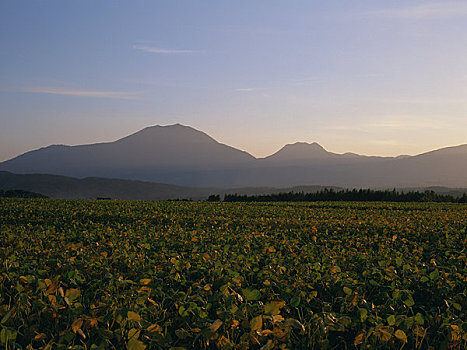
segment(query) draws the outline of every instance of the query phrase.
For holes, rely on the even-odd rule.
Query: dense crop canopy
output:
[[[0,205],[0,341],[2,347],[64,349],[71,345],[78,349],[123,348],[133,349],[194,348],[246,349],[347,348],[463,348],[467,347],[466,298],[467,288],[466,247],[467,206],[451,204],[333,203],[220,203],[24,200],[2,199]]]

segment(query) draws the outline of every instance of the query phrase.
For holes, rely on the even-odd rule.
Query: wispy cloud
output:
[[[32,93],[50,94],[59,95],[76,96],[83,97],[102,98],[119,99],[134,99],[136,98],[135,94],[125,93],[127,92],[105,91],[76,90],[72,89],[58,88],[38,86],[36,87],[26,87],[18,89],[17,91]]]
[[[430,1],[423,4],[391,8],[387,8],[379,10],[369,11],[364,14],[366,16],[378,16],[392,18],[411,20],[423,20],[444,19],[458,17],[467,17],[467,1]]]
[[[251,88],[239,88],[235,89],[235,91],[240,92],[252,92],[256,90],[257,89]]]
[[[145,45],[133,45],[133,49],[142,51],[144,52],[157,54],[172,55],[194,54],[196,54],[205,53],[202,51],[195,50],[181,49],[173,49],[163,48]]]

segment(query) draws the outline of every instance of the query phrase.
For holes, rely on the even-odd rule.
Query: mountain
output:
[[[224,172],[223,183],[229,178],[233,177],[237,168],[247,165],[256,159],[248,153],[220,143],[204,133],[187,126],[176,124],[169,126],[155,126],[146,128],[136,133],[113,142],[76,146],[54,145],[26,153],[8,161],[0,163],[0,170],[9,171],[15,173],[36,173],[53,174],[77,177],[96,177],[130,179],[176,184],[205,185],[203,178],[211,172]]]
[[[310,144],[305,142],[298,142],[296,143],[287,145],[275,153],[263,159],[265,162],[274,163],[285,163],[308,162],[313,161],[320,160],[333,159],[336,155],[332,153],[325,150],[322,146],[315,142]]]
[[[346,188],[417,188],[435,186],[462,188],[467,187],[467,145],[444,148],[414,156],[384,157],[364,156],[352,153],[339,154],[326,151],[320,144],[300,142],[287,145],[268,157],[257,159],[248,153],[220,143],[201,131],[178,124],[167,126],[153,126],[113,142],[76,146],[55,145],[29,152],[0,164],[0,170],[23,174],[39,173],[60,175],[80,178],[91,177],[113,178],[146,181],[192,187],[223,188],[258,187],[285,188],[304,185],[335,186]]]
[[[333,153],[328,151],[319,144],[315,142],[311,143],[301,142],[297,142],[293,144],[288,144],[275,153],[262,159],[263,164],[269,164],[292,165],[301,166],[319,163],[342,162],[346,163],[351,162],[384,159],[392,159],[392,157],[386,157],[364,156],[349,152],[342,154]]]

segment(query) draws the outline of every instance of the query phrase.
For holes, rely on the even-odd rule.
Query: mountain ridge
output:
[[[29,153],[56,147],[62,147],[67,148],[88,146],[103,145],[118,143],[146,131],[156,129],[162,129],[169,130],[175,128],[181,128],[190,130],[202,134],[217,144],[224,145],[230,148],[234,148],[235,147],[219,142],[207,134],[190,126],[184,125],[180,123],[174,123],[176,124],[162,125],[155,125],[146,127],[140,130],[112,141],[107,141],[75,145],[61,144],[52,144],[28,151],[0,162],[0,164],[7,162]],[[426,154],[428,154],[444,150],[463,148],[467,149],[467,143],[464,144],[447,146],[437,149],[435,149],[412,155],[403,154],[392,156],[369,155],[352,152],[337,153],[326,150],[322,145],[317,142],[296,141],[296,142],[286,144],[277,151],[267,156],[261,157],[256,157],[247,151],[239,149],[235,149],[256,159],[265,159],[273,156],[289,146],[304,145],[313,146],[317,146],[329,154],[340,155],[353,155],[363,157],[382,158],[395,159],[403,157],[414,157]]]
[[[341,154],[330,152],[316,142],[299,142],[288,144],[269,156],[262,158],[257,158],[247,152],[219,142],[207,134],[189,126],[175,124],[163,126],[157,125],[148,127],[114,141],[73,146],[63,145],[53,145],[30,151],[9,160],[0,163],[0,170],[21,174],[34,173],[54,174],[79,178],[92,177],[114,178],[165,183],[183,186],[207,187],[229,187],[260,186],[287,187],[299,185],[311,185],[349,187],[403,186],[408,187],[430,186],[467,187],[467,177],[463,176],[467,171],[467,144],[446,147],[412,156],[382,157],[361,155],[349,152]]]

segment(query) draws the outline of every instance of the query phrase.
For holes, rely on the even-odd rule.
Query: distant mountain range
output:
[[[55,145],[28,152],[0,164],[0,170],[20,174],[53,174],[78,178],[93,177],[146,181],[190,187],[226,188],[245,187],[280,187],[285,188],[301,185],[334,186],[349,188],[418,188],[436,186],[467,188],[467,145],[445,148],[414,156],[384,157],[364,156],[352,153],[338,154],[327,151],[317,143],[297,143],[287,145],[274,154],[265,158],[256,158],[248,153],[220,143],[204,133],[187,126],[176,124],[168,126],[153,126],[113,142],[75,146]]]

